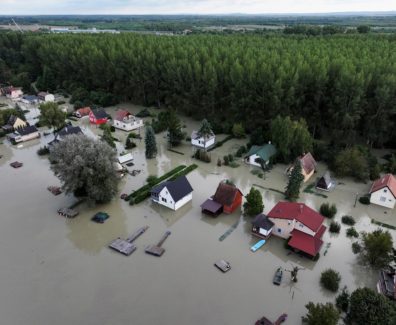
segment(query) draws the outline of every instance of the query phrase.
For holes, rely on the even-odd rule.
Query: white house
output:
[[[215,137],[214,133],[212,133],[209,135],[205,136],[205,137],[200,135],[198,131],[193,131],[191,135],[191,144],[196,147],[206,149],[214,145],[215,143]]]
[[[272,221],[274,225],[272,232],[272,234],[285,239],[291,238],[288,243],[289,246],[298,251],[301,251],[311,256],[316,256],[323,244],[322,237],[327,228],[323,225],[324,217],[303,203],[287,202],[278,202],[271,211],[267,215],[270,221]]]
[[[190,184],[185,176],[179,176],[176,180],[172,181],[167,181],[156,186],[152,188],[151,193],[151,198],[153,202],[163,205],[173,210],[177,210],[178,209],[187,203],[192,200],[192,194],[193,190]]]
[[[275,146],[270,143],[269,143],[262,146],[257,146],[253,145],[250,149],[245,158],[245,162],[249,164],[254,166],[261,167],[265,165],[268,165],[270,161],[270,158],[274,156],[277,152]]]
[[[114,122],[113,124],[115,128],[122,129],[120,130],[130,131],[141,128],[144,124],[142,119],[136,117],[127,111],[123,110],[118,110],[115,115]]]
[[[274,224],[268,217],[263,214],[258,214],[252,222],[252,234],[260,238],[267,239],[271,235],[273,230]]]
[[[55,97],[54,95],[47,92],[40,92],[39,91],[38,96],[39,101],[44,102],[53,102],[55,101]]]
[[[13,133],[7,135],[8,139],[14,144],[22,142],[24,142],[37,138],[41,137],[38,130],[35,126],[31,125],[33,126],[28,126],[19,128]]]
[[[118,161],[121,165],[122,164],[129,162],[133,160],[133,155],[130,153],[128,153],[124,155],[118,157]]]
[[[376,204],[388,208],[393,209],[395,205],[396,199],[396,178],[391,174],[386,174],[381,178],[375,181],[374,182],[370,190],[370,203]]]

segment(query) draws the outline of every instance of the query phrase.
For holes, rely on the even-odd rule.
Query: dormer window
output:
[[[387,191],[387,189],[384,189],[384,193],[388,192]]]

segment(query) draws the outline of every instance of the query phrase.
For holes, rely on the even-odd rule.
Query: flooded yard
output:
[[[263,315],[274,320],[284,312],[290,316],[285,324],[301,324],[301,318],[306,312],[305,306],[309,301],[320,302],[334,301],[335,295],[323,290],[319,284],[320,273],[329,266],[342,273],[341,287],[347,285],[350,291],[363,285],[375,289],[377,273],[358,264],[351,250],[352,239],[346,237],[344,224],[339,235],[325,233],[320,260],[314,262],[286,250],[282,239],[273,237],[255,254],[249,249],[258,239],[251,236],[251,218],[242,216],[240,208],[232,215],[223,214],[214,219],[201,214],[200,204],[213,195],[220,180],[231,179],[246,196],[254,183],[263,195],[266,214],[284,196],[273,189],[283,191],[286,185],[285,165],[277,165],[261,179],[250,172],[254,169],[240,161],[238,168],[216,166],[217,158],[235,151],[248,140],[231,140],[211,152],[212,162],[208,164],[192,159],[192,148],[187,141],[175,149],[181,153],[168,151],[164,133],[157,135],[158,157],[147,162],[144,155],[144,141],[135,140],[137,147],[132,150],[135,165],[130,169],[138,169],[142,172],[135,177],[128,175],[120,182],[119,193],[128,193],[141,187],[149,175],[161,175],[179,165],[196,163],[199,167],[187,176],[194,190],[192,202],[175,212],[154,204],[148,200],[135,206],[116,198],[110,204],[94,206],[81,205],[76,208],[81,213],[74,219],[65,219],[56,214],[58,208],[71,205],[76,199],[66,195],[53,196],[46,188],[50,185],[59,185],[58,179],[53,175],[47,158],[36,155],[37,149],[52,139],[51,135],[25,143],[20,147],[12,146],[5,139],[0,148],[0,193],[1,221],[0,234],[2,266],[0,272],[0,313],[3,324],[61,325],[65,324],[137,324],[208,324],[252,324]],[[396,212],[376,206],[354,205],[356,196],[367,193],[371,184],[357,183],[349,179],[342,179],[333,191],[325,194],[327,198],[303,192],[298,200],[317,210],[323,202],[336,203],[338,210],[335,220],[340,222],[342,215],[352,215],[357,221],[357,231],[370,231],[378,228],[371,223],[371,218],[396,226]],[[135,241],[138,249],[128,258],[110,249],[106,246],[117,237],[126,237],[145,224],[150,229]],[[290,283],[290,273],[286,272],[279,287],[272,284],[273,273],[280,266],[289,270],[295,265],[305,268],[298,273],[298,283]],[[157,242],[167,229],[172,233],[163,246],[167,251],[159,258],[145,254],[144,247]],[[221,258],[231,262],[231,270],[225,275],[212,265]],[[102,133],[85,119],[76,122],[91,136]],[[93,223],[90,219],[98,211],[107,212],[111,217],[103,224]],[[200,124],[183,116],[184,129],[188,134]],[[127,133],[117,130],[113,135],[120,140],[117,149],[121,153]],[[218,239],[238,220],[238,226],[223,242]],[[16,160],[24,163],[23,168],[13,169],[8,164]],[[135,113],[142,108],[125,104],[119,105]],[[325,165],[319,165],[319,170],[308,183],[325,172]],[[332,243],[327,253],[323,254],[327,243]],[[395,241],[395,231],[390,230]],[[106,110],[113,115],[115,110]]]

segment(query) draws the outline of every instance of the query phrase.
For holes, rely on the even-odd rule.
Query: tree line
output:
[[[377,146],[396,144],[395,118],[396,98],[396,40],[395,36],[365,35],[337,35],[318,37],[308,37],[304,35],[269,35],[265,36],[249,35],[194,35],[186,37],[160,37],[152,35],[123,34],[117,35],[62,35],[1,33],[0,38],[0,81],[16,81],[20,77],[24,83],[37,80],[42,88],[50,90],[63,89],[71,93],[91,93],[110,94],[121,100],[127,100],[149,106],[169,107],[198,119],[208,118],[213,127],[229,130],[235,122],[243,123],[249,133],[261,127],[268,139],[271,121],[278,116],[290,116],[292,120],[304,119],[314,139],[325,138],[335,144],[347,147],[362,139],[365,144]],[[78,101],[82,97],[74,96]]]

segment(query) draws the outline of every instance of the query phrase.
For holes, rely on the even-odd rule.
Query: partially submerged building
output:
[[[243,194],[235,185],[229,184],[225,182],[221,182],[218,187],[213,197],[210,198],[201,204],[202,212],[209,215],[216,216],[223,212],[229,214],[233,213],[237,208],[241,206]]]
[[[167,181],[160,184],[152,188],[151,192],[151,197],[152,201],[159,204],[167,207],[173,210],[176,210],[183,206],[192,200],[192,195],[193,189],[185,176],[180,176],[172,181]]]
[[[194,130],[191,135],[191,144],[196,147],[199,148],[203,149],[207,149],[211,147],[215,144],[215,135],[213,132],[210,134],[204,136],[199,133],[199,132]]]
[[[310,152],[309,154],[309,152],[297,158],[297,160],[301,165],[302,172],[301,170],[301,172],[304,177],[304,182],[307,182],[314,173],[316,169],[317,163]],[[287,171],[288,175],[290,175],[294,167],[295,166],[290,166]]]
[[[31,125],[33,126],[28,126],[19,128],[12,133],[7,135],[8,139],[14,144],[22,142],[24,142],[41,137],[38,130],[35,126]]]
[[[323,225],[324,217],[303,203],[289,202],[278,202],[267,215],[270,221],[274,222],[273,235],[286,239],[290,238],[288,245],[294,249],[294,250],[303,252],[308,255],[314,257],[320,250],[323,244],[322,237],[327,228]]]
[[[267,166],[270,162],[271,158],[276,155],[277,151],[274,145],[270,143],[267,143],[266,145],[260,146],[253,145],[250,149],[245,158],[246,163],[254,166],[261,167]]]
[[[261,213],[256,216],[252,222],[252,234],[257,237],[264,239],[266,239],[270,237],[272,233],[273,228],[275,224],[265,215]]]
[[[331,178],[330,173],[329,171],[325,171],[327,172],[321,177],[319,179],[316,184],[316,188],[320,190],[328,191],[335,186],[335,181]]]
[[[113,124],[114,127],[125,131],[130,131],[138,129],[144,126],[143,120],[139,118],[136,117],[127,111],[125,110],[118,110],[115,115],[114,121]]]
[[[395,205],[396,199],[396,178],[391,174],[387,174],[375,181],[374,181],[370,190],[370,203],[376,204],[388,208],[393,209]]]

